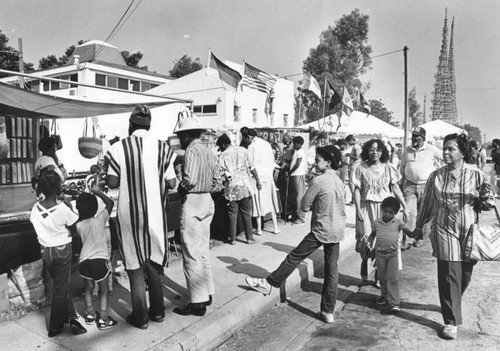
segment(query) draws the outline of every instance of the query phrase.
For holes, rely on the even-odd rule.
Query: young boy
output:
[[[304,143],[304,139],[299,136],[293,137],[293,147],[294,151],[290,167],[290,185],[292,209],[292,224],[301,224],[305,223],[304,219],[305,215],[301,210],[301,200],[304,194],[305,186],[305,179],[307,167],[307,161],[305,157],[305,153],[302,147]]]
[[[311,230],[296,248],[292,250],[278,268],[266,278],[245,278],[249,287],[266,295],[270,294],[272,287],[279,288],[286,279],[303,260],[320,247],[324,246],[325,263],[324,268],[324,281],[321,304],[321,309],[317,316],[326,323],[334,323],[334,310],[337,296],[338,274],[339,244],[344,237],[346,220],[345,209],[345,192],[344,185],[335,172],[341,160],[341,155],[339,149],[331,145],[317,148],[316,152],[315,165],[318,176],[313,179],[301,203],[302,211],[309,211],[312,207]]]
[[[395,217],[400,208],[400,202],[394,197],[388,197],[381,203],[382,218],[378,218],[374,224],[374,232],[376,237],[375,252],[378,273],[381,289],[381,295],[377,300],[377,304],[383,305],[388,304],[386,312],[391,313],[398,313],[400,309],[399,305],[400,301],[399,297],[398,272],[400,268],[401,232],[402,231],[411,238],[412,232],[406,224],[399,218]]]
[[[108,234],[105,227],[114,204],[114,202],[98,189],[97,185],[90,189],[93,194],[87,193],[80,194],[77,200],[77,208],[79,212],[79,220],[76,225],[77,231],[81,236],[83,245],[80,257],[80,275],[84,278],[86,283],[85,292],[85,299],[87,314],[85,319],[87,324],[91,324],[95,321],[99,330],[103,330],[111,328],[117,325],[117,321],[108,315],[108,279],[111,269],[109,260],[108,241]],[[92,293],[95,283],[98,283],[99,287],[100,314],[95,311],[92,300]],[[103,200],[106,208],[96,215],[98,208],[98,202],[96,196]]]

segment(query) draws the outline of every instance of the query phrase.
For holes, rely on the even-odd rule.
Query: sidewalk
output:
[[[238,240],[235,246],[224,244],[211,250],[211,256],[216,290],[212,306],[207,308],[207,313],[204,317],[180,316],[172,312],[174,307],[185,305],[187,292],[181,259],[165,269],[164,290],[166,310],[166,317],[163,323],[150,322],[148,330],[140,330],[127,324],[125,319],[131,310],[128,287],[115,283],[114,292],[109,301],[111,316],[119,322],[116,328],[100,332],[95,325],[86,326],[88,333],[77,336],[71,335],[68,327],[61,335],[48,339],[46,326],[50,308],[42,309],[16,321],[0,323],[0,345],[7,350],[113,350],[124,348],[131,350],[206,350],[212,349],[231,336],[234,332],[248,323],[251,319],[278,302],[281,296],[286,297],[292,291],[298,288],[302,282],[321,270],[323,265],[323,254],[320,249],[302,263],[296,271],[290,276],[282,289],[273,289],[271,296],[264,296],[248,289],[245,284],[244,278],[248,275],[258,277],[266,276],[279,265],[289,251],[295,247],[309,231],[310,212],[304,225],[281,224],[281,233],[277,235],[264,231],[263,236],[255,236],[259,243],[255,245],[248,245],[243,241]],[[347,222],[345,237],[340,246],[341,257],[347,252],[352,251],[355,243],[354,226],[354,206],[346,206]],[[76,310],[82,316],[85,311],[83,297],[74,298]]]

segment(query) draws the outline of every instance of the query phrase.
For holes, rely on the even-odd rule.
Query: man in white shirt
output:
[[[404,178],[403,188],[403,192],[409,215],[408,225],[411,230],[415,229],[416,219],[421,198],[428,178],[431,173],[442,165],[442,151],[436,147],[427,143],[425,139],[426,135],[425,129],[421,127],[417,127],[412,130],[412,144],[408,146],[404,149],[402,160],[403,180]],[[406,250],[410,248],[411,244],[404,235],[403,239],[402,250]],[[413,241],[413,246],[418,247],[423,244],[422,239]]]
[[[307,162],[305,152],[302,147],[304,143],[304,139],[297,135],[293,140],[294,153],[292,158],[290,171],[292,207],[292,224],[304,224],[305,213],[300,210],[300,204],[305,191],[305,177],[307,166]]]

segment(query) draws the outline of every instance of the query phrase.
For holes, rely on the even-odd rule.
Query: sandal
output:
[[[96,321],[97,326],[99,330],[104,330],[109,329],[114,327],[119,323],[111,317],[109,316],[107,320],[108,321],[105,321],[100,318]]]
[[[85,319],[86,324],[89,325],[93,324],[95,321],[99,319],[99,313],[97,312],[96,311],[94,316],[87,312]]]

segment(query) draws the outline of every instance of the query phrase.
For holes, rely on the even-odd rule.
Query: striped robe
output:
[[[433,248],[433,256],[440,260],[447,261],[464,261],[462,246],[471,226],[475,220],[474,206],[478,198],[478,189],[482,183],[486,183],[485,174],[474,165],[464,164],[462,168],[456,175],[452,174],[447,166],[441,168],[431,173],[426,185],[418,214],[416,227],[422,229],[427,222],[431,221],[431,233],[429,237]],[[481,204],[483,208],[490,208],[494,200],[490,199]]]
[[[131,270],[140,268],[148,259],[158,264],[165,265],[167,257],[167,210],[168,202],[166,180],[176,178],[173,166],[175,155],[165,141],[161,141],[153,137],[145,130],[136,130],[132,135],[111,146],[105,157],[109,162],[108,174],[119,177],[120,181],[117,214],[119,243],[124,256],[126,269]]]

